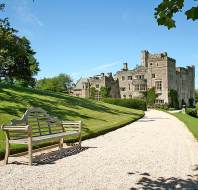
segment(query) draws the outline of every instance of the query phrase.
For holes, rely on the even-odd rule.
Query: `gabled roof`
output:
[[[89,82],[88,78],[83,78],[81,77],[77,82],[75,88],[73,89],[83,89],[83,84],[88,83],[89,83]]]

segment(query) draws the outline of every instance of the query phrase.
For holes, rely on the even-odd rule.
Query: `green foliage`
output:
[[[0,4],[0,11],[3,11],[5,7],[5,4]]]
[[[198,101],[196,104],[196,109],[198,113]]]
[[[90,99],[96,100],[94,99],[96,99],[96,95],[97,91],[95,87],[91,87],[90,90]]]
[[[194,98],[189,98],[189,107],[193,108],[194,106]]]
[[[170,91],[169,89],[169,95],[168,93],[170,101],[170,105],[168,105],[172,108],[178,109],[179,107],[179,105],[178,94],[176,90],[171,89]]]
[[[50,78],[45,78],[37,81],[36,88],[39,89],[44,90],[48,90],[56,92],[64,92],[68,93],[70,87],[72,82],[72,80],[70,76],[66,74],[59,74],[58,76]]]
[[[148,106],[154,106],[156,98],[157,98],[157,95],[155,91],[155,87],[151,88],[145,92],[143,94],[145,99]]]
[[[140,99],[122,99],[110,98],[106,98],[102,100],[103,102],[116,105],[125,107],[130,108],[137,109],[145,111],[147,110],[147,106],[145,101]]]
[[[110,97],[110,93],[111,89],[110,87],[101,87],[100,90],[100,94],[102,98],[106,98]]]
[[[192,108],[187,108],[186,110],[186,114],[187,114],[194,117],[198,117],[197,112],[197,110]]]
[[[169,106],[166,102],[165,104],[156,104],[152,107],[156,109],[169,110]]]
[[[83,124],[82,137],[84,139],[96,136],[116,129],[143,116],[144,112],[143,111],[126,108],[108,104],[101,102],[97,102],[87,99],[80,98],[66,95],[66,94],[54,92],[39,90],[17,87],[0,87],[0,125],[9,123],[13,119],[17,119],[21,118],[26,109],[31,106],[44,108],[51,116],[57,117],[61,120],[67,120],[71,121],[82,120]],[[4,149],[4,135],[0,129],[0,157],[4,156],[3,155]],[[24,146],[15,145],[11,147],[13,152],[24,150]]]
[[[187,19],[192,19],[194,21],[198,19],[198,5],[197,7],[193,7],[189,10],[185,12],[185,13],[187,17]]]
[[[158,25],[163,25],[167,27],[169,29],[176,27],[175,21],[173,18],[176,13],[181,12],[183,11],[185,1],[183,0],[163,0],[155,9],[155,18],[157,19]],[[194,7],[193,7],[186,11],[185,12],[186,17],[187,15],[187,19],[191,19],[194,21],[198,19],[198,6]],[[193,0],[196,1],[198,0]]]
[[[195,100],[198,101],[198,89],[196,89],[195,92]]]
[[[0,19],[0,82],[1,82],[9,84],[13,84],[17,83],[22,85],[25,86],[33,86],[35,85],[35,81],[34,77],[37,73],[39,70],[38,63],[34,57],[35,53],[32,49],[29,40],[26,38],[17,36],[17,30],[13,29],[10,25],[9,21],[6,17],[5,19]],[[0,10],[3,10],[4,6],[4,5],[0,4]]]

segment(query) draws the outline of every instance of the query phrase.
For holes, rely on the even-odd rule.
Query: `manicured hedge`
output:
[[[118,99],[110,98],[106,98],[102,100],[103,102],[116,105],[125,107],[130,108],[137,109],[145,111],[147,110],[147,106],[145,101],[140,99]]]
[[[187,114],[194,117],[198,117],[197,112],[197,110],[192,108],[187,108],[186,110],[186,114]]]

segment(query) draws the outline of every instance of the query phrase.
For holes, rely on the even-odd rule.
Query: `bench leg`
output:
[[[82,136],[80,132],[79,139],[79,146],[81,149],[81,146]]]
[[[8,159],[10,152],[10,144],[8,138],[6,138],[6,144],[5,157],[4,163],[7,164],[8,164]]]
[[[59,142],[59,149],[62,149],[63,147],[64,142],[64,138],[61,138]]]
[[[32,166],[32,145],[28,145],[28,150],[29,162],[29,166]]]
[[[80,133],[79,136],[79,147],[81,148],[82,134],[82,121],[80,121],[79,132]]]
[[[32,138],[30,135],[28,138],[28,150],[29,162],[29,166],[32,166]]]

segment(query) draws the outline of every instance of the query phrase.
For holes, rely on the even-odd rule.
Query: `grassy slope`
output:
[[[68,96],[60,93],[54,93],[42,91],[21,88],[15,87],[5,87],[0,89],[0,125],[4,123],[8,123],[11,119],[16,118],[20,118],[29,106],[41,107],[46,110],[47,110],[49,114],[57,117],[62,120],[82,120],[84,125],[83,132],[83,139],[88,138],[99,135],[111,130],[115,129],[135,120],[143,116],[143,111],[135,110],[131,109],[108,104],[100,102],[100,103],[93,101],[75,97]],[[1,156],[4,149],[4,135],[0,130],[0,154]],[[25,147],[18,145],[13,147],[14,150],[21,149]]]
[[[173,113],[175,114],[171,114],[175,116],[183,122],[185,123],[188,128],[192,133],[197,140],[198,140],[198,118],[195,118],[186,114],[180,113]]]

